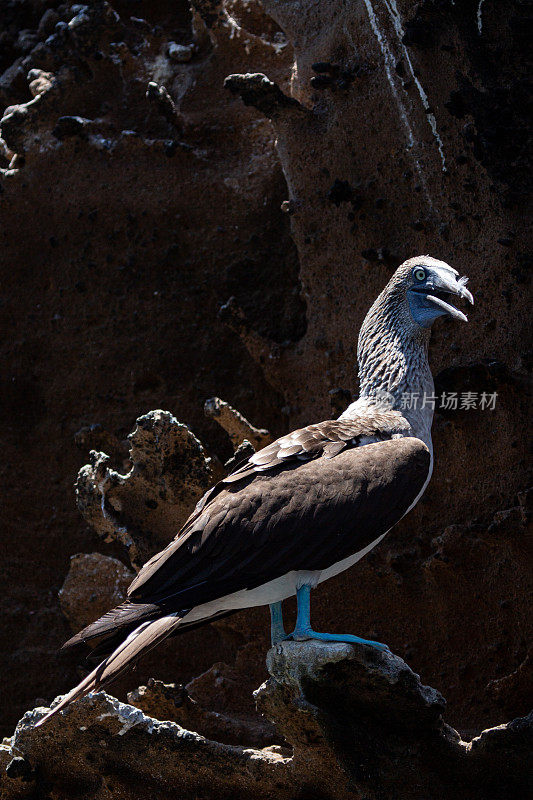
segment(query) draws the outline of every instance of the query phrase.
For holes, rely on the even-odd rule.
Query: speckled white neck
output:
[[[376,406],[400,411],[411,426],[412,434],[423,441],[432,452],[431,430],[433,411],[431,399],[434,393],[434,384],[428,361],[428,349],[430,330],[421,328],[412,318],[406,296],[391,282],[379,296],[367,314],[360,331],[358,345],[360,396],[358,400],[351,404],[340,417],[345,419],[360,414],[370,414]]]

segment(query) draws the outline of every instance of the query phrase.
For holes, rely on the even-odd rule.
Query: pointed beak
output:
[[[454,295],[466,300],[473,305],[474,301],[473,294],[465,287],[469,278],[464,277],[460,278],[446,274],[440,273],[433,276],[427,286],[430,290],[426,295],[426,299],[442,309],[446,314],[454,318],[467,322],[468,318],[463,312],[456,308],[448,302]]]

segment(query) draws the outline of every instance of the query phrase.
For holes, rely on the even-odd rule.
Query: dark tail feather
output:
[[[173,612],[159,604],[147,603],[143,604],[127,601],[111,610],[76,634],[63,644],[61,650],[69,649],[81,645],[87,645],[92,649],[87,658],[93,663],[108,655],[126,639],[141,624],[168,615]],[[225,611],[208,618],[189,623],[185,622],[171,634],[175,635],[194,629],[203,625],[234,613],[234,611]],[[184,617],[188,610],[180,610],[180,615]]]
[[[130,628],[116,630],[109,633],[93,647],[86,657],[86,661],[90,664],[96,664],[112,652],[138,625],[133,624]],[[183,622],[169,634],[169,638],[194,630],[205,625],[236,613],[236,609],[217,613],[212,616],[192,622],[181,621]],[[180,613],[185,616],[187,611],[183,609]]]
[[[130,664],[149,651],[174,632],[181,622],[181,615],[168,615],[155,620],[146,622],[137,627],[127,638],[124,642],[120,645],[70,692],[47,714],[37,723],[36,727],[42,725],[53,716],[76,700],[93,691],[98,691],[121,674]]]
[[[155,604],[148,603],[142,604],[126,601],[119,606],[111,610],[95,621],[87,626],[63,644],[62,649],[67,649],[74,646],[87,643],[94,639],[99,639],[103,642],[109,638],[122,634],[122,639],[145,622],[156,619],[166,612],[163,608]]]

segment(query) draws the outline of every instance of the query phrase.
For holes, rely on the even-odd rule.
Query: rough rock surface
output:
[[[419,507],[362,564],[317,590],[313,608],[317,628],[347,630],[386,641],[448,697],[450,721],[470,731],[527,713],[531,633],[526,440],[530,255],[523,223],[527,173],[527,8],[518,0],[491,3],[264,0],[195,1],[192,15],[186,2],[94,2],[85,8],[51,0],[2,3],[0,102],[4,107],[0,169],[2,427],[2,620],[0,670],[10,693],[0,706],[6,733],[37,697],[51,698],[77,681],[77,657],[58,658],[56,650],[71,633],[56,598],[74,553],[95,551],[128,561],[121,542],[105,543],[82,524],[72,501],[72,483],[92,448],[110,455],[109,468],[124,476],[130,468],[123,442],[137,417],[152,408],[169,408],[222,462],[232,454],[224,433],[202,413],[205,399],[217,395],[274,435],[331,414],[329,398],[356,395],[355,334],[366,310],[402,258],[428,251],[468,274],[477,301],[468,326],[437,324],[431,354],[439,391],[497,391],[496,410],[437,409],[434,430],[436,463],[432,483]],[[239,671],[242,697],[263,679],[268,615],[256,609],[164,645],[140,667],[135,681],[188,682],[220,661],[233,671],[238,647],[258,653]],[[227,75],[266,74],[258,111],[222,87]],[[169,58],[171,43],[191,49],[189,62]],[[113,688],[123,699],[132,679]]]
[[[255,449],[259,449],[271,443],[272,438],[268,431],[264,429],[259,429],[254,426],[238,411],[232,407],[226,402],[217,397],[207,399],[204,405],[204,411],[207,416],[215,419],[222,428],[228,433],[233,445],[236,449],[242,445],[244,441],[249,441]]]
[[[44,789],[48,797],[123,798],[143,800],[148,796],[158,798],[280,798],[309,797],[333,800],[344,798],[431,800],[460,797],[464,800],[511,800],[526,796],[532,785],[526,768],[533,739],[532,716],[485,731],[468,743],[441,719],[445,703],[438,691],[421,684],[419,677],[397,656],[348,645],[307,642],[282,644],[268,652],[267,663],[272,677],[255,693],[260,710],[272,720],[286,740],[283,746],[255,749],[247,745],[222,744],[185,729],[175,722],[158,720],[102,692],[85,697],[42,728],[32,727],[46,712],[42,707],[26,713],[11,739],[0,748],[0,787],[5,800],[41,796]],[[162,712],[163,687],[151,686],[159,696],[158,712]],[[140,688],[134,699],[146,698],[146,687]]]
[[[113,607],[118,605],[125,599],[126,591],[134,576],[133,572],[117,559],[97,553],[90,554],[75,554],[71,559],[69,571],[59,592],[60,606],[73,631],[77,632]]]
[[[173,720],[188,729],[220,742],[264,747],[271,744],[279,743],[280,737],[276,735],[274,728],[267,720],[256,720],[251,715],[239,717],[231,716],[205,708],[190,695],[189,690],[194,691],[194,683],[188,687],[177,684],[166,684],[151,678],[147,686],[141,686],[128,694],[128,701],[148,715],[161,720]],[[217,689],[220,693],[224,680],[223,669],[214,667],[217,673]]]
[[[485,731],[470,741],[463,741],[457,732],[442,720],[445,701],[438,691],[421,683],[419,678],[403,660],[392,654],[343,644],[327,645],[317,642],[284,643],[268,652],[267,665],[272,678],[256,692],[259,709],[275,722],[277,729],[293,747],[292,769],[299,785],[319,788],[324,797],[356,797],[380,800],[393,797],[417,800],[439,800],[450,797],[494,799],[502,800],[527,795],[533,786],[533,774],[528,765],[528,753],[533,743],[533,715]]]
[[[211,459],[206,456],[203,446],[186,425],[180,423],[168,412],[157,410],[137,418],[135,430],[127,437],[130,443],[129,460],[132,466],[126,474],[118,473],[109,466],[110,456],[101,452],[91,451],[91,463],[80,470],[76,484],[76,498],[78,509],[99,535],[110,540],[117,539],[127,547],[130,561],[138,568],[153,555],[161,550],[178,532],[199,499],[213,482]]]
[[[42,708],[28,712],[19,723],[10,748],[0,753],[3,768],[1,778],[2,796],[8,800],[37,794],[45,788],[54,799],[82,795],[88,798],[131,798],[163,800],[167,798],[246,798],[253,794],[267,799],[269,790],[277,781],[277,773],[284,758],[276,752],[261,751],[213,742],[170,721],[158,721],[102,692],[87,697],[53,727],[35,730],[32,726],[42,715]],[[23,770],[21,763],[10,766],[13,753],[30,765],[31,771],[19,778],[9,776]]]

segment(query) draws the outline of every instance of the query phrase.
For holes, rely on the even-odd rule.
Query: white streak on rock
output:
[[[385,4],[394,27],[406,61],[410,72],[419,94],[426,115],[434,137],[437,143],[438,148],[442,164],[442,171],[447,172],[443,143],[437,128],[436,119],[433,113],[429,111],[430,107],[427,95],[415,73],[408,51],[402,40],[405,33],[403,27],[400,14],[395,0],[384,0]],[[483,1],[481,0],[480,6]]]
[[[401,99],[396,86],[393,75],[393,69],[395,65],[395,60],[385,36],[379,26],[378,21],[371,0],[364,0],[372,29],[378,43],[384,59],[385,72],[402,121],[407,133],[408,143],[407,150],[412,149],[415,143],[415,139],[405,106]],[[427,183],[423,174],[419,160],[416,157],[414,160],[416,169],[418,174],[430,207],[434,206],[428,189]]]
[[[482,34],[482,28],[483,24],[482,19],[482,7],[484,0],[480,0],[477,10],[477,24],[478,30],[480,37]]]
[[[394,80],[392,70],[394,68],[395,60],[383,33],[380,28],[372,5],[370,0],[364,0],[372,29],[377,40],[384,59],[384,65],[386,74],[391,90],[396,102],[400,116],[408,134],[408,144],[409,148],[413,147],[415,140],[405,107],[398,93]]]
[[[251,32],[239,25],[238,21],[231,15],[227,8],[224,8],[222,19],[224,26],[229,29],[229,39],[240,38],[244,42],[246,53],[249,55],[251,51],[250,49],[253,44],[259,44],[273,49],[278,56],[288,44],[288,40],[280,41],[271,41],[266,38],[266,35],[259,36]]]

